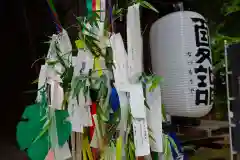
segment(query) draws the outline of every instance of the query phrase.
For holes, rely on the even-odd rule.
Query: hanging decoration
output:
[[[167,112],[171,115],[187,117],[201,117],[207,114],[211,110],[213,102],[213,85],[212,62],[208,27],[205,19],[197,13],[188,11],[180,11],[169,14],[155,22],[152,26],[150,36],[151,54],[153,70],[155,73],[164,77],[164,82],[162,86],[162,99]]]
[[[56,24],[56,29],[58,32],[59,33],[63,32],[62,31],[62,27],[59,20],[56,10],[56,8],[55,8],[53,0],[46,0],[48,5],[49,11],[55,24]]]
[[[29,156],[33,160],[46,160],[50,159],[63,160],[70,158],[74,160],[123,159],[131,160],[150,155],[150,150],[158,152],[165,152],[172,153],[169,149],[171,145],[175,146],[176,143],[167,141],[167,152],[162,146],[165,142],[163,137],[170,137],[162,133],[162,119],[156,117],[162,117],[160,86],[161,77],[154,75],[147,75],[143,73],[142,58],[142,38],[141,34],[139,5],[157,11],[147,1],[137,1],[131,4],[127,9],[127,39],[128,47],[126,52],[120,33],[114,33],[113,21],[121,15],[123,10],[112,6],[110,1],[100,0],[87,0],[86,6],[88,11],[88,15],[84,17],[77,17],[77,24],[80,29],[79,36],[75,43],[78,49],[77,57],[72,56],[72,46],[66,30],[60,26],[52,0],[48,0],[49,7],[56,23],[58,34],[53,34],[50,41],[50,45],[45,64],[41,68],[38,83],[38,93],[35,105],[27,107],[22,117],[24,119],[18,124],[17,131],[18,143],[22,150],[26,150]],[[166,155],[171,157],[171,153]],[[109,7],[106,9],[107,2]]]

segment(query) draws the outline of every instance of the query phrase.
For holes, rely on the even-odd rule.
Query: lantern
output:
[[[197,13],[188,11],[180,11],[171,13],[156,21],[153,25],[150,32],[150,37],[151,55],[153,71],[157,74],[163,76],[164,80],[162,87],[162,99],[165,106],[166,110],[170,115],[188,117],[200,117],[206,115],[211,110],[213,102],[213,87],[212,64],[208,27],[204,18],[204,17]]]

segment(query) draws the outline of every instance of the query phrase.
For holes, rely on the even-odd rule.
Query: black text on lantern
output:
[[[198,81],[196,92],[195,103],[197,105],[203,104],[206,105],[211,105],[213,101],[213,89],[212,85],[213,85],[212,71],[211,67],[212,63],[210,46],[208,28],[205,20],[200,18],[191,18],[193,23],[194,23],[194,29],[196,42],[197,52],[195,55],[196,59],[196,65],[197,65],[194,69],[194,71],[197,77]],[[209,79],[210,83],[209,86],[207,81]]]

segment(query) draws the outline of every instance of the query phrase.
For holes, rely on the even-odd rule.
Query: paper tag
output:
[[[58,148],[58,153],[61,155],[58,157],[61,157],[61,160],[67,160],[72,157],[71,154],[71,152],[68,144],[67,142],[62,146],[64,147]],[[51,149],[50,149],[45,159],[46,160],[55,160],[54,151]]]
[[[80,133],[83,133],[83,126],[80,122],[81,118],[80,117],[80,112],[79,114],[80,110],[80,107],[75,107],[75,109],[72,114],[71,117],[72,127],[72,131]]]
[[[143,69],[142,58],[143,60],[142,47],[143,49],[141,32],[140,23],[139,4],[134,4],[136,5],[131,6],[128,8],[127,19],[127,32],[128,60],[128,77],[131,82],[135,82],[137,81],[140,74],[142,73]]]
[[[141,84],[134,84],[130,85],[130,104],[132,116],[135,118],[146,118],[145,106],[144,101],[145,99],[143,93],[143,89]]]
[[[59,152],[60,150],[59,154],[60,153],[62,158],[64,159],[62,160],[67,160],[72,157],[71,152],[67,141],[63,146],[64,147],[59,148]]]
[[[88,126],[86,127],[91,126],[93,125],[92,122],[90,108],[90,106],[85,106],[83,107],[79,107],[80,109],[80,116],[81,118],[80,123],[84,126]]]
[[[101,138],[99,136],[99,132],[100,130],[98,124],[97,115],[93,115],[93,118],[95,126],[93,136],[91,141],[90,146],[94,148],[99,148],[99,145],[98,138]]]
[[[73,131],[78,132],[82,132],[82,127],[85,126],[87,127],[90,126],[94,125],[92,123],[90,110],[90,106],[79,106],[75,105],[74,108],[74,109],[71,115],[72,116],[71,120],[72,118],[72,125],[74,126],[75,130]]]
[[[45,159],[46,160],[54,160],[54,151],[53,153],[52,149],[50,149]]]
[[[57,40],[58,46],[60,50],[62,53],[63,54],[70,54],[71,50],[72,52],[72,47],[71,42],[67,33],[66,30],[63,29],[62,31],[63,32],[57,35]]]
[[[135,155],[138,156],[142,156],[149,155],[150,153],[149,137],[148,132],[147,123],[146,119],[133,119],[133,129],[134,137],[135,151]]]
[[[85,45],[83,40],[76,40],[75,43],[78,49],[84,49],[84,47]]]
[[[122,38],[120,34],[115,34],[111,36],[110,41],[113,52],[113,59],[115,63],[115,68],[113,68],[114,75],[115,79],[115,83],[118,84],[125,84],[129,83],[128,78],[128,72],[127,74],[128,69],[128,65],[127,56],[123,42]]]
[[[162,138],[162,111],[161,94],[160,87],[155,88],[153,92],[148,92],[148,89],[150,85],[148,85],[147,88],[147,93],[146,91],[147,98],[146,100],[148,104],[149,108],[150,109],[146,109],[147,113],[147,119],[148,125],[150,128],[152,132],[151,134],[154,139],[155,140],[151,140],[150,138],[150,142],[151,150],[157,152],[163,152],[163,148],[162,143],[163,145]]]
[[[77,56],[72,56],[72,66],[75,67],[77,63]]]
[[[52,80],[58,82],[62,82],[60,75],[60,74],[57,73],[57,69],[52,67],[53,66],[47,66],[46,73],[47,81],[50,80]]]
[[[118,91],[117,91],[120,103],[121,113],[121,118],[118,128],[120,131],[120,136],[124,137],[124,131],[126,131],[127,127],[127,121],[129,110],[130,109],[129,106],[129,101],[127,97],[126,92]]]
[[[63,89],[58,82],[55,82],[51,84],[51,107],[55,108],[56,109],[61,110],[62,108],[64,97],[64,93]]]
[[[49,106],[55,109],[60,110],[62,109],[62,105],[64,97],[64,93],[63,89],[57,81],[53,80],[48,78],[47,83],[51,86],[50,89],[50,96],[51,104]]]
[[[51,38],[50,44],[47,56],[48,61],[49,60],[55,60],[56,58],[56,49],[55,44],[57,39],[57,35],[53,34]]]
[[[88,52],[80,49],[78,52],[78,56],[76,57],[74,71],[74,75],[77,76],[81,73],[84,74],[88,74],[90,69],[93,69],[93,59],[92,55]]]
[[[106,0],[101,0],[100,2],[101,2],[100,10],[101,10],[100,15],[100,19],[103,23],[105,21],[105,17],[106,13],[105,14],[106,6]]]
[[[76,108],[78,108],[77,104],[76,99],[70,99],[69,102],[68,107],[69,117],[69,121],[71,121],[72,127],[72,131],[80,133],[83,133],[83,125],[80,124],[80,115],[78,111],[76,113]]]

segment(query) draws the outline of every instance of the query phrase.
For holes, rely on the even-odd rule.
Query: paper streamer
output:
[[[116,160],[122,160],[122,137],[121,136],[117,139],[116,150]]]
[[[58,18],[58,17],[54,4],[53,0],[47,0],[48,5],[49,7],[49,11],[51,14],[53,20],[56,24],[56,29],[58,32],[62,32],[62,27]]]
[[[131,6],[128,8],[127,19],[127,41],[128,51],[127,49],[128,55],[128,63],[129,67],[128,68],[128,72],[129,76],[128,76],[132,83],[134,83],[137,81],[143,70],[143,66],[142,61],[143,57],[142,52],[143,45],[142,44],[142,38],[141,34],[140,21],[139,4],[134,4],[136,5]]]
[[[146,88],[146,101],[149,107],[150,108],[146,110],[147,114],[147,119],[148,125],[152,132],[151,134],[154,140],[150,140],[150,142],[151,150],[157,152],[163,152],[162,143],[162,111],[161,92],[160,87],[155,88],[152,92],[149,92],[150,84],[148,84]]]

